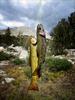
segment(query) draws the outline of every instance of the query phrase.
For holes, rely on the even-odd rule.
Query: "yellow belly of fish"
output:
[[[38,87],[37,81],[38,79],[37,69],[38,67],[38,59],[36,50],[36,46],[32,45],[31,46],[31,63],[32,75],[31,84],[30,82],[29,90],[39,90]]]

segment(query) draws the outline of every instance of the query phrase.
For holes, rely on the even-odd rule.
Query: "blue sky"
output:
[[[70,13],[75,11],[75,0],[0,0],[0,29],[2,29],[8,27],[12,27],[27,26],[34,28],[35,28],[38,23],[42,23],[46,29],[46,30],[50,31],[57,23],[61,18],[67,18],[70,14]]]

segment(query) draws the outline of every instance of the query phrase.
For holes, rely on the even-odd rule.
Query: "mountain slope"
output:
[[[33,29],[29,27],[24,26],[20,27],[10,28],[11,34],[12,35],[17,36],[19,33],[25,35],[32,36],[30,35],[35,36],[36,36],[36,31]],[[0,34],[5,34],[6,30],[5,28],[4,30],[0,30]],[[50,35],[47,33],[46,34],[46,38],[51,39]]]

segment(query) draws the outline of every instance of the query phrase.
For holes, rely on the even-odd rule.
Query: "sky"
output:
[[[43,24],[46,30],[49,31],[62,19],[60,18],[67,18],[70,14],[71,13],[75,11],[75,0],[0,0],[0,29],[3,29],[8,27],[12,27],[27,26],[32,28],[35,29],[38,23],[39,25],[39,23]]]

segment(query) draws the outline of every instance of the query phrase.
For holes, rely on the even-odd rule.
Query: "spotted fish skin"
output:
[[[45,61],[46,49],[46,38],[43,26],[42,24],[38,24],[37,29],[37,49],[38,63],[38,72],[39,78],[41,75],[41,71],[40,73],[41,67]]]

